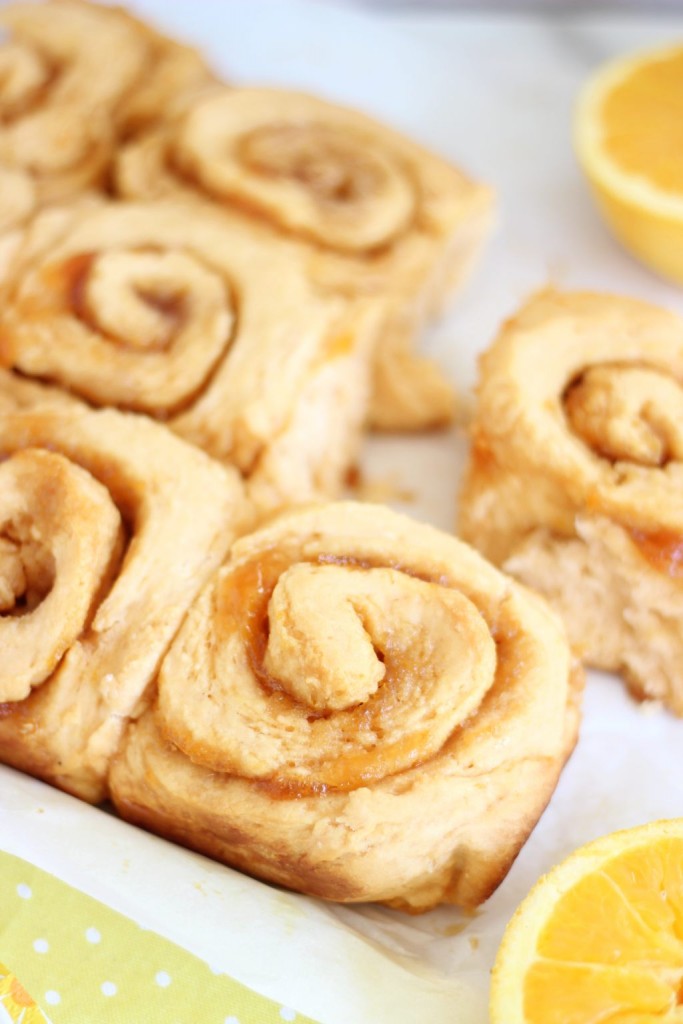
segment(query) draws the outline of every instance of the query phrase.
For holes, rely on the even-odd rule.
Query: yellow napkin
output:
[[[150,1020],[171,1024],[235,1024],[314,1024],[311,1019],[261,996],[225,974],[214,974],[206,963],[154,932],[144,930],[126,917],[16,856],[0,852],[0,1024],[147,1024]]]

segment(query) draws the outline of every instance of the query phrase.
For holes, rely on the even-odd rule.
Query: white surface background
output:
[[[571,152],[571,109],[578,87],[592,68],[614,53],[683,39],[683,18],[580,14],[549,17],[464,14],[377,13],[300,0],[241,0],[232,2],[141,0],[133,6],[165,28],[206,47],[218,69],[236,80],[297,86],[357,106],[388,121],[493,184],[499,196],[498,227],[480,267],[448,319],[429,338],[429,349],[464,390],[476,380],[476,354],[488,344],[500,323],[529,292],[545,284],[611,289],[656,301],[683,312],[683,293],[661,282],[619,250],[596,217]],[[506,920],[537,877],[577,845],[607,831],[661,817],[683,816],[683,723],[655,709],[645,710],[631,702],[615,679],[590,675],[581,742],[544,817],[497,895],[471,920],[448,908],[413,920],[379,908],[334,908],[272,890],[141,833],[6,769],[0,773],[0,832],[2,845],[48,869],[194,951],[251,986],[327,1024],[484,1024],[489,969]],[[419,495],[405,510],[450,530],[465,439],[442,434],[432,438],[372,440],[365,463],[370,477],[394,476],[399,484]]]

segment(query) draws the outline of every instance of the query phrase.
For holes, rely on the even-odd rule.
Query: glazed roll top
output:
[[[0,26],[10,32],[10,40],[0,47],[0,110],[3,122],[0,132],[0,161],[24,172],[35,183],[44,198],[60,198],[101,179],[110,156],[113,137],[110,115],[139,77],[146,55],[144,43],[128,22],[103,8],[74,0],[44,5],[9,4],[0,9]]]
[[[679,494],[683,477],[683,322],[673,314],[633,300],[601,295],[542,293],[508,324],[484,360],[473,439],[471,478],[512,472],[527,496],[519,502],[518,517],[506,506],[499,514],[507,521],[497,540],[492,534],[484,549],[499,560],[532,521],[571,535],[577,511],[609,517],[631,532],[636,541],[646,546],[661,532],[683,533],[683,502]],[[487,531],[474,524],[479,510],[467,500],[463,508],[467,534],[475,530],[487,541]],[[489,511],[495,521],[497,513],[493,506]]]
[[[0,315],[0,362],[34,379],[49,382],[95,406],[114,406],[156,417],[216,457],[237,465],[266,505],[306,499],[336,490],[354,453],[367,402],[369,369],[378,313],[375,305],[322,295],[307,279],[298,253],[282,240],[257,238],[243,224],[217,221],[210,211],[178,203],[102,204],[45,212],[30,224],[9,271],[4,309]]]
[[[159,710],[168,736],[184,753],[215,770],[268,781],[294,794],[332,789],[347,791],[405,770],[435,755],[458,726],[476,710],[493,683],[496,666],[495,644],[477,607],[457,590],[412,575],[399,566],[366,563],[367,550],[339,555],[313,544],[306,551],[266,550],[226,571],[195,612],[200,633],[186,633],[190,645],[179,643],[165,665],[159,685]],[[187,716],[183,664],[192,658],[193,672],[207,682],[218,706]]]
[[[357,112],[311,96],[282,90],[242,88],[211,90],[201,96],[166,130],[152,135],[124,150],[118,165],[118,183],[125,195],[147,198],[184,188],[241,212],[258,216],[275,228],[301,237],[328,251],[358,256],[382,252],[413,234],[447,231],[450,218],[461,213],[464,200],[473,201],[478,190],[461,173],[390,129]],[[365,287],[386,286],[381,260],[373,280],[373,263],[357,268],[357,284],[365,273]],[[355,264],[348,262],[346,269],[350,274]]]
[[[195,593],[224,556],[245,513],[239,481],[201,453],[149,420],[119,413],[39,409],[12,412],[8,391],[0,403],[0,642],[4,654],[0,666],[0,759],[46,778],[89,800],[102,797],[106,770],[128,716],[141,710],[160,661]]]
[[[357,115],[304,95],[253,91],[236,98],[225,92],[207,99],[187,116],[179,134],[177,152],[181,167],[188,177],[216,198],[247,205],[278,226],[334,250],[359,254],[392,244],[414,221],[418,199],[415,185],[395,152],[381,146],[369,149],[370,125]]]
[[[485,898],[504,874],[546,802],[574,739],[577,720],[569,654],[560,626],[545,606],[494,570],[464,544],[378,507],[344,504],[288,513],[235,545],[230,559],[198,599],[159,671],[157,710],[132,730],[113,774],[113,791],[123,813],[260,876],[324,897],[348,900],[377,899],[422,909],[443,900],[473,905]]]
[[[56,224],[51,213],[33,225],[29,243],[15,272],[12,299],[2,317],[0,328],[7,361],[27,375],[52,381],[95,405],[114,405],[164,418],[198,392],[229,347],[236,319],[235,299],[225,275],[207,265],[190,245],[181,245],[182,210],[174,220],[143,209],[109,208],[63,215],[67,228],[43,248],[41,234],[48,239]]]
[[[58,200],[104,181],[117,138],[157,124],[187,95],[214,80],[200,56],[190,48],[168,40],[121,10],[79,0],[54,0],[48,3],[9,3],[0,8],[0,25],[10,36],[0,47],[0,161],[24,182],[23,189],[33,189],[36,200]]]
[[[308,273],[324,287],[348,294],[381,295],[392,298],[379,351],[372,421],[383,427],[418,427],[442,423],[452,416],[452,390],[433,365],[410,354],[413,337],[442,306],[455,283],[463,276],[489,224],[491,201],[490,190],[469,180],[461,171],[396,132],[362,114],[307,95],[282,90],[247,88],[217,89],[204,92],[168,125],[127,147],[117,161],[117,184],[123,195],[137,199],[181,194],[208,202],[234,216],[248,219],[256,229],[284,234],[306,247]]]

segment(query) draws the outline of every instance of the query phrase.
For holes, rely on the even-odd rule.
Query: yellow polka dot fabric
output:
[[[0,1024],[140,1024],[151,1021],[169,1024],[259,1024],[316,1024],[309,1018],[260,995],[225,974],[215,974],[203,961],[152,931],[144,930],[131,920],[18,857],[0,851]]]

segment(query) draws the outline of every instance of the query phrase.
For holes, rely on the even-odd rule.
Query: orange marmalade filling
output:
[[[271,549],[238,567],[226,580],[226,585],[216,595],[215,621],[220,625],[216,636],[237,634],[241,637],[250,669],[271,703],[273,716],[277,716],[278,706],[298,707],[309,722],[335,714],[348,716],[350,726],[360,720],[381,735],[384,731],[379,718],[401,703],[399,680],[405,668],[401,654],[388,649],[382,654],[386,672],[382,685],[382,700],[367,708],[354,708],[339,712],[317,710],[302,704],[285,691],[281,683],[267,672],[264,663],[269,634],[268,605],[279,578],[292,564],[304,562],[322,565],[337,565],[359,570],[390,568],[440,586],[448,585],[447,579],[422,576],[400,565],[379,566],[361,559],[322,555],[308,558]],[[325,793],[330,790],[345,792],[405,770],[406,760],[412,767],[423,763],[431,757],[426,751],[429,729],[416,730],[394,742],[382,740],[369,750],[357,750],[333,762],[311,762],[310,778],[273,777],[253,784],[275,798],[289,799]]]
[[[673,578],[683,578],[683,535],[672,531],[662,530],[651,532],[646,532],[630,528],[629,532],[633,541],[644,558],[658,571]]]
[[[98,323],[87,301],[87,291],[88,279],[98,255],[95,251],[76,254],[59,264],[45,267],[44,277],[50,290],[54,289],[62,299],[64,306],[92,330],[119,344],[126,344],[123,338],[110,336]],[[166,348],[187,316],[186,301],[180,293],[156,291],[150,288],[135,289],[138,298],[165,319],[167,326],[164,341],[145,345],[146,351],[160,351]]]
[[[62,286],[66,295],[68,304],[80,318],[85,318],[87,314],[87,306],[85,300],[85,291],[87,279],[95,259],[95,253],[82,253],[73,257],[61,265],[59,269],[62,276]]]
[[[355,335],[350,331],[345,331],[331,336],[327,344],[321,362],[331,361],[349,356],[353,353],[356,341]]]

